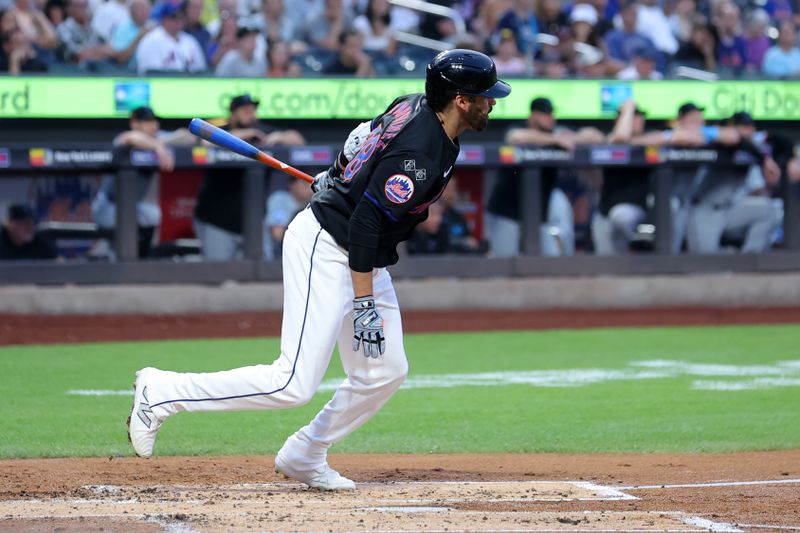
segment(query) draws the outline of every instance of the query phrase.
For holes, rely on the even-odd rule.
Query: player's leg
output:
[[[617,253],[627,253],[629,250],[629,246],[636,234],[638,226],[646,219],[646,211],[639,205],[628,203],[622,203],[613,206],[609,211],[609,219],[612,226],[614,248]]]
[[[744,242],[741,249],[742,253],[756,253],[765,251],[770,247],[773,235],[781,220],[781,212],[768,197],[745,197],[739,201],[728,211],[725,226],[726,231],[746,230]]]
[[[560,189],[554,188],[551,193],[548,203],[547,221],[540,227],[541,256],[569,256],[574,255],[575,243],[573,208],[566,194]]]
[[[303,211],[290,226],[284,244],[283,266],[284,276],[284,309],[281,337],[281,354],[272,365],[259,365],[212,373],[180,373],[147,368],[138,373],[135,403],[130,430],[132,441],[138,454],[147,456],[151,453],[156,431],[163,418],[181,411],[223,411],[253,409],[276,409],[304,404],[313,396],[325,372],[342,323],[342,315],[346,300],[341,284],[350,282],[346,255],[337,247],[330,236],[321,229],[310,211]],[[147,428],[138,424],[138,418]]]
[[[306,469],[327,467],[327,452],[329,447],[366,423],[388,400],[403,382],[409,369],[404,348],[401,316],[389,273],[384,269],[378,269],[373,284],[376,305],[384,321],[384,330],[386,337],[386,352],[377,358],[365,357],[362,349],[356,352],[352,350],[353,327],[351,314],[344,320],[339,337],[339,351],[347,377],[341,384],[331,399],[309,425],[302,428],[289,438],[279,453],[278,459]]]
[[[613,228],[609,218],[598,212],[592,217],[591,224],[591,231],[595,254],[600,256],[611,255],[615,253],[613,243]]]
[[[200,240],[203,259],[207,261],[229,261],[240,257],[242,238],[241,236],[222,229],[216,226],[194,219],[194,226],[195,232]]]
[[[520,250],[520,241],[521,231],[519,222],[509,218],[490,213],[486,213],[487,236],[489,240],[490,250],[493,257],[511,257],[519,254]]]
[[[726,216],[726,210],[722,209],[717,209],[710,205],[701,203],[690,208],[688,216],[687,228],[686,232],[688,249],[690,253],[699,253],[704,254],[717,253],[720,248],[720,240],[724,229]]]

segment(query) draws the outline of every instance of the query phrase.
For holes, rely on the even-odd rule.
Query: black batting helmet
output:
[[[454,49],[439,53],[427,66],[425,90],[428,103],[433,109],[438,111],[444,108],[453,96],[460,94],[501,98],[509,95],[512,89],[506,82],[497,79],[496,67],[491,58],[484,54],[476,51],[463,49]]]

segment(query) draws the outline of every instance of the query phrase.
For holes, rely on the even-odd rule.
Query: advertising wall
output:
[[[307,79],[136,78],[2,77],[0,81],[0,118],[121,118],[138,105],[149,105],[164,118],[218,117],[226,115],[228,102],[235,94],[249,93],[262,101],[260,115],[270,119],[366,119],[380,113],[398,95],[423,91],[423,81],[415,79]],[[678,106],[690,100],[705,108],[708,119],[726,118],[736,111],[749,111],[756,120],[800,120],[800,82],[768,81],[662,81],[626,82],[595,80],[546,80],[510,79],[513,91],[510,97],[497,102],[492,118],[517,120],[526,117],[530,100],[537,96],[546,96],[552,99],[560,119],[612,119],[620,102],[633,97],[651,119],[669,119],[675,116]]]

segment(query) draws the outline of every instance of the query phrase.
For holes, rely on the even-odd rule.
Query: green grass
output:
[[[575,387],[534,387],[529,384],[402,389],[370,423],[334,448],[340,452],[558,452],[661,451],[709,452],[800,448],[800,385],[738,391],[694,390],[694,380],[736,381],[741,378],[682,374],[675,377],[644,380],[615,380]],[[125,396],[86,397],[65,395],[71,389],[130,389],[135,370],[146,365],[181,371],[212,371],[271,361],[278,352],[278,339],[211,340],[16,347],[0,348],[0,457],[81,456],[131,455],[124,426],[132,398]],[[421,375],[571,369],[631,370],[631,362],[657,359],[728,365],[772,365],[780,361],[799,360],[800,325],[675,328],[654,328],[408,335],[405,340],[413,377]],[[161,455],[274,453],[289,434],[308,422],[333,393],[318,393],[309,405],[291,410],[226,413],[183,413],[168,420],[160,431],[156,452]],[[326,378],[343,375],[336,356]],[[800,367],[791,375],[800,378]]]

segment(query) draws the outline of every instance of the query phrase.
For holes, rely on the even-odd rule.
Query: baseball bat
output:
[[[194,134],[216,145],[230,150],[240,155],[260,162],[275,169],[280,170],[294,177],[310,183],[315,182],[313,177],[265,153],[249,143],[199,118],[193,118],[189,125],[189,130]]]

